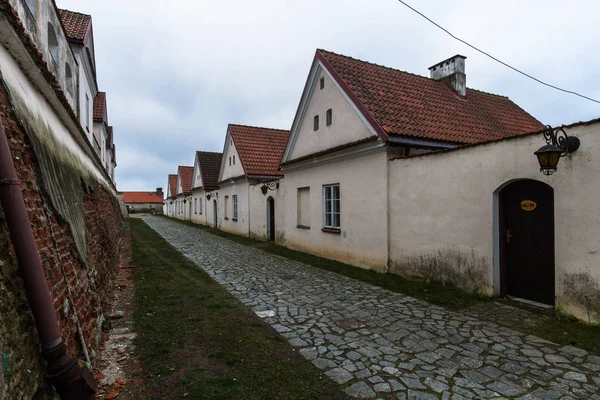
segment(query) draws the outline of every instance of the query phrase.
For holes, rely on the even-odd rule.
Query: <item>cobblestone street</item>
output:
[[[419,399],[600,399],[600,358],[575,347],[557,345],[508,327],[481,320],[469,313],[452,312],[416,299],[265,252],[256,247],[239,244],[216,236],[207,231],[187,226],[159,217],[143,217],[145,222],[269,324],[304,356],[333,380],[343,386],[346,393],[356,398]],[[510,307],[497,303],[488,303],[486,307]]]

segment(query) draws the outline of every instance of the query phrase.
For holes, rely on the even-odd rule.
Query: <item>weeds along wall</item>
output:
[[[3,41],[0,47],[0,117],[5,129],[28,212],[59,321],[63,338],[69,353],[88,363],[93,358],[100,338],[103,313],[117,260],[123,218],[118,203],[115,189],[85,136],[59,85],[52,81],[42,63],[35,63],[35,47],[27,47],[19,37],[6,32],[8,28],[4,19],[0,24]],[[37,334],[4,217],[4,210],[0,209],[0,336],[0,399],[41,398],[52,390],[45,382]]]

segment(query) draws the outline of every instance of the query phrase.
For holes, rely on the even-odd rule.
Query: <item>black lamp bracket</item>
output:
[[[555,130],[549,125],[547,125],[543,132],[544,139],[548,145],[552,145],[556,146],[562,150],[561,157],[563,157],[569,153],[576,151],[580,146],[580,141],[577,137],[573,136],[568,136],[564,129],[561,127]]]

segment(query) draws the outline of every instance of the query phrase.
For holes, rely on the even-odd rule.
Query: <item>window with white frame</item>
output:
[[[238,216],[238,199],[237,195],[233,195],[232,198],[232,218],[236,220],[237,220]]]
[[[59,46],[57,37],[55,31],[54,26],[49,22],[48,21],[47,32],[48,47],[52,58],[55,62],[59,62]]]
[[[324,228],[340,229],[340,188],[339,184],[323,185],[323,224]]]
[[[199,214],[202,214],[203,212],[203,205],[202,198],[198,198],[198,210]]]

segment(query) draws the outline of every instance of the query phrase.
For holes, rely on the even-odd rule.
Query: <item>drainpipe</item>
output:
[[[28,217],[24,200],[16,173],[3,123],[0,120],[0,200],[22,277],[42,348],[42,354],[47,363],[47,371],[49,379],[63,400],[90,400],[94,398],[97,382],[86,367],[80,367],[77,359],[67,354],[66,347],[62,340],[58,321],[31,226]]]

